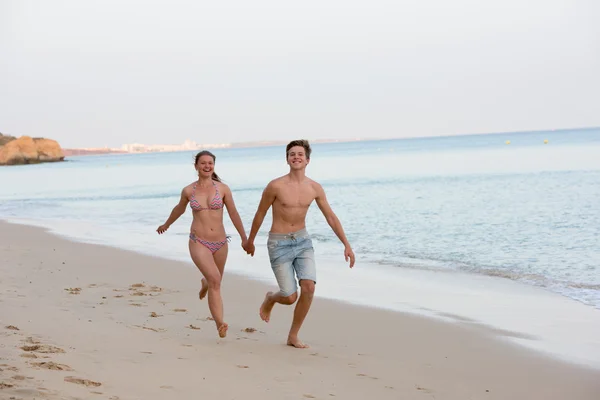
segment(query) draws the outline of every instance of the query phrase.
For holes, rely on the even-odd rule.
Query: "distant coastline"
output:
[[[106,154],[142,154],[164,152],[177,152],[221,148],[245,148],[262,147],[279,146],[287,144],[288,140],[282,141],[263,141],[241,142],[222,144],[210,144],[191,146],[187,143],[180,145],[144,145],[140,144],[130,145],[124,145],[120,148],[64,148],[63,151],[66,156],[99,155]],[[387,140],[385,139],[376,139],[370,138],[368,139],[312,139],[310,143],[343,143],[359,141],[380,140]],[[130,149],[134,150],[125,150],[125,148]]]
[[[125,144],[118,148],[63,148],[65,156],[97,155],[106,154],[140,154],[162,152],[177,152],[210,149],[243,148],[282,146],[288,143],[288,140],[251,141],[216,144],[198,144],[192,140],[187,140],[180,145]],[[580,127],[576,128],[548,129],[523,131],[476,133],[471,133],[451,135],[413,136],[401,137],[352,138],[334,139],[309,139],[311,143],[346,143],[362,141],[403,140],[448,137],[475,136],[480,135],[494,135],[545,132],[546,131],[560,132],[592,130],[600,128],[600,127]]]
[[[98,149],[63,149],[63,153],[67,156],[91,155],[110,154],[124,154],[128,152],[116,149],[106,149],[100,148]]]

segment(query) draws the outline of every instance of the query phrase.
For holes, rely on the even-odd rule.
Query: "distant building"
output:
[[[181,145],[159,144],[148,145],[136,143],[130,144],[124,144],[121,146],[121,150],[131,153],[158,152],[183,151],[196,150],[203,148],[222,148],[231,147],[230,143],[222,144],[207,144],[201,145],[194,141],[187,139]]]

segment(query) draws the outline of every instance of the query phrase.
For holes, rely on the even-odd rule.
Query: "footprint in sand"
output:
[[[258,339],[253,339],[246,337],[237,337],[236,340],[245,340],[258,341]]]
[[[66,382],[78,384],[80,384],[89,387],[95,387],[102,386],[100,382],[91,381],[91,380],[79,378],[71,376],[68,376],[64,378],[65,383]]]
[[[366,375],[367,374],[358,373],[360,374],[356,374],[358,375],[356,376],[367,377],[374,380],[380,379],[379,378]]]
[[[187,309],[177,308],[172,310],[175,312],[187,312]]]
[[[199,330],[202,328],[198,327],[195,326],[191,324],[187,327],[194,330]]]
[[[250,367],[246,365],[237,365],[238,368],[244,369],[248,369]]]
[[[163,315],[160,315],[155,312],[151,312],[149,316],[153,318],[161,317]]]
[[[147,294],[143,292],[148,292],[157,293],[164,291],[161,287],[157,286],[152,286],[148,287],[145,285],[141,283],[130,285],[129,290],[135,292],[131,295],[142,296],[148,295]],[[151,296],[154,294],[150,294]]]
[[[81,288],[65,288],[64,290],[70,293],[71,294],[76,294],[74,295],[80,294],[81,290]]]
[[[60,371],[73,371],[73,369],[67,365],[55,363],[51,361],[49,362],[30,363],[34,366],[43,369],[53,370]]]
[[[9,330],[14,330],[18,331],[21,330],[17,327],[12,325],[7,325],[9,326],[4,327]]]
[[[30,358],[35,359],[39,357],[36,354],[32,353],[22,353],[20,356],[24,358]]]
[[[157,332],[162,332],[166,331],[165,329],[148,327],[144,326],[136,325],[132,325],[135,327],[141,328],[143,329],[152,331]]]
[[[11,366],[7,364],[0,364],[0,371],[5,370],[11,371],[13,372],[17,372],[19,368]]]
[[[316,397],[310,394],[303,394],[303,397],[306,398],[316,398]]]
[[[64,353],[66,352],[62,349],[55,346],[40,344],[35,344],[31,345],[27,345],[20,347],[24,351],[42,353]]]
[[[116,295],[113,297],[117,298],[121,298],[125,296],[121,295]]]
[[[0,382],[0,389],[11,388],[15,386],[13,384],[3,383],[5,382]]]
[[[243,332],[252,333],[256,332],[256,329],[251,327],[247,327],[249,328],[246,328],[242,330]]]
[[[433,392],[429,389],[422,387],[418,386],[420,385],[415,385],[416,390],[421,391],[427,393],[431,393]]]

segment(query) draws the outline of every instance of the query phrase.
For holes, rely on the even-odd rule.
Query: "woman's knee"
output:
[[[221,275],[219,274],[212,274],[205,276],[209,289],[217,290],[220,289],[221,283]]]

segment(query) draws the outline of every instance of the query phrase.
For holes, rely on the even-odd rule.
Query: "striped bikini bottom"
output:
[[[191,240],[196,243],[199,243],[203,245],[209,249],[213,254],[223,247],[226,244],[230,241],[230,236],[226,236],[225,240],[219,241],[208,241],[197,237],[192,232],[189,236],[190,240]]]

